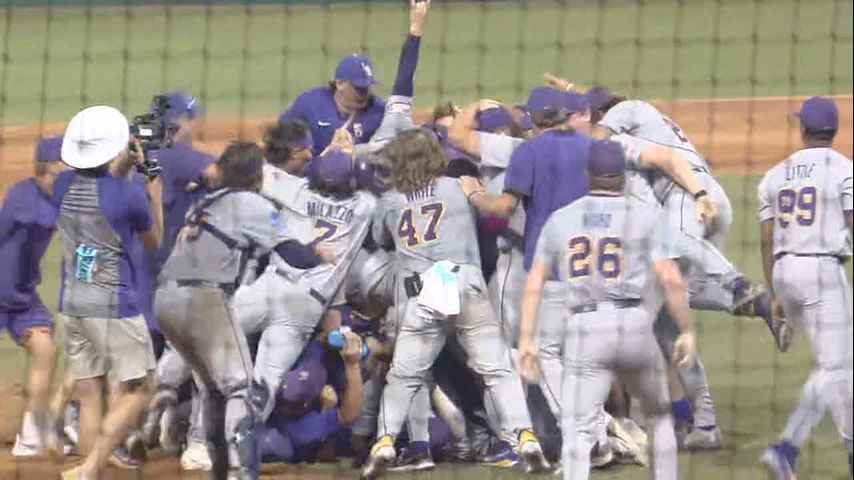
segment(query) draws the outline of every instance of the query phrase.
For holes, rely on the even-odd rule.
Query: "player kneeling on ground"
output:
[[[252,142],[238,142],[229,146],[217,161],[219,189],[205,196],[193,207],[161,274],[161,284],[156,293],[155,310],[158,323],[167,340],[184,357],[208,392],[203,405],[214,466],[211,471],[214,478],[223,478],[227,469],[231,478],[257,478],[259,460],[256,446],[258,425],[247,393],[253,369],[246,340],[231,311],[232,295],[243,279],[248,260],[275,251],[293,267],[310,268],[321,263],[312,248],[287,237],[284,222],[273,204],[257,193],[261,188],[264,159],[261,149]]]
[[[400,275],[398,283],[408,299],[382,401],[377,426],[378,439],[362,472],[363,478],[378,478],[395,459],[394,438],[400,431],[412,401],[419,389],[425,388],[424,379],[450,334],[456,334],[469,359],[471,368],[483,377],[487,390],[504,409],[502,429],[516,436],[520,453],[534,470],[548,468],[539,444],[531,429],[531,420],[525,405],[521,381],[513,370],[507,345],[501,341],[500,327],[490,304],[486,284],[480,269],[480,259],[477,243],[459,239],[474,239],[476,234],[474,213],[457,179],[442,176],[446,166],[445,155],[434,133],[421,129],[412,129],[399,133],[383,150],[389,162],[391,190],[382,196],[374,226],[374,240],[381,246],[394,246],[399,255]]]
[[[597,418],[615,374],[640,401],[652,439],[654,479],[677,479],[677,449],[667,390],[667,367],[656,342],[652,327],[656,315],[642,300],[656,289],[655,277],[663,289],[668,309],[681,332],[675,343],[673,361],[676,367],[690,367],[695,350],[695,338],[692,326],[685,283],[670,251],[669,238],[662,238],[658,213],[648,205],[628,199],[623,193],[626,163],[622,147],[615,142],[597,142],[591,148],[588,168],[589,194],[552,214],[542,230],[523,294],[519,346],[519,369],[525,377],[534,380],[537,376],[537,347],[533,339],[540,300],[545,282],[554,270],[565,285],[570,316],[565,335],[562,392],[562,416],[564,480],[588,479]]]

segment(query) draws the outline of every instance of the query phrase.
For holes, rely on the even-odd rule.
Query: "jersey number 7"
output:
[[[412,208],[406,208],[401,214],[398,224],[397,231],[400,238],[404,240],[407,246],[412,247],[416,246],[421,243],[427,243],[438,239],[440,221],[444,212],[444,206],[442,202],[435,202],[421,205],[419,210],[422,216],[427,217],[427,225],[420,239],[418,230],[416,225]]]

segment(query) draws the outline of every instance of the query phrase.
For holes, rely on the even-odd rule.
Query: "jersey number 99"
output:
[[[427,225],[421,237],[419,237],[419,233],[415,222],[413,208],[408,208],[403,211],[398,222],[397,232],[399,237],[410,247],[416,246],[422,243],[427,243],[437,239],[439,232],[439,224],[444,211],[444,206],[442,202],[435,202],[421,205],[419,210],[422,216],[427,217]]]
[[[578,235],[570,239],[568,246],[569,278],[574,281],[591,275],[591,269],[595,268],[601,276],[607,280],[615,280],[621,277],[622,269],[622,243],[619,237],[609,236],[601,237],[597,242],[595,238],[587,235]],[[592,264],[595,256],[595,265]]]
[[[813,225],[816,216],[817,198],[817,189],[813,186],[806,186],[799,189],[783,189],[778,192],[777,199],[777,219],[781,228],[785,228],[789,227],[793,214],[798,225],[807,227]]]

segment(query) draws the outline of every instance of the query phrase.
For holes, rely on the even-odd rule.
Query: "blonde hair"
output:
[[[414,128],[402,132],[397,135],[384,147],[383,152],[388,162],[390,173],[388,180],[391,186],[400,192],[407,193],[424,188],[432,181],[442,175],[446,167],[446,159],[443,151],[434,133],[420,128]]]

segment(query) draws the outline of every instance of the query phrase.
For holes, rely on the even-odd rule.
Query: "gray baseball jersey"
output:
[[[373,230],[374,238],[381,246],[394,246],[399,255],[402,269],[414,272],[424,272],[436,262],[446,260],[461,265],[480,266],[480,254],[477,242],[472,241],[476,234],[474,213],[457,178],[441,177],[429,183],[424,189],[405,194],[394,190],[383,193]]]
[[[288,224],[289,235],[303,243],[324,243],[330,247],[337,261],[333,264],[325,263],[311,269],[301,270],[292,267],[276,256],[271,261],[293,281],[311,287],[327,299],[331,299],[338,291],[370,228],[377,202],[375,197],[368,192],[358,191],[351,197],[340,199],[324,196],[310,189],[307,182],[284,172],[278,173],[268,169],[263,190],[264,194],[282,203],[282,215]]]
[[[808,148],[796,152],[766,173],[758,188],[760,208],[759,213],[760,222],[776,218],[774,233],[774,253],[821,254],[846,257],[851,256],[845,214],[852,212],[852,163],[850,159],[830,148]]]
[[[231,283],[239,279],[248,257],[257,257],[268,253],[278,244],[291,237],[287,235],[283,218],[271,202],[260,195],[253,192],[220,190],[203,197],[197,205],[202,205],[216,197],[197,217],[234,241],[235,245],[230,247],[209,230],[204,228],[194,220],[195,207],[188,214],[188,222],[179,233],[175,248],[164,266],[161,274],[164,279],[180,280],[185,279],[202,280],[217,283]]]
[[[489,179],[493,179],[499,174],[508,168],[512,154],[519,145],[524,142],[524,139],[512,137],[506,135],[483,132],[478,132],[480,151],[480,169],[483,177]]]
[[[677,124],[649,103],[641,100],[627,100],[617,104],[608,111],[599,123],[616,134],[625,134],[638,139],[675,149],[696,171],[708,171],[708,164]],[[649,170],[647,176],[656,196],[660,201],[664,200],[674,184],[668,176],[659,170]]]
[[[641,299],[651,290],[651,262],[673,257],[667,236],[661,231],[660,212],[643,203],[633,201],[623,196],[610,196],[590,194],[565,207],[558,210],[549,218],[538,241],[535,258],[543,261],[550,271],[557,271],[559,279],[568,285],[569,306],[593,302],[623,299]]]

